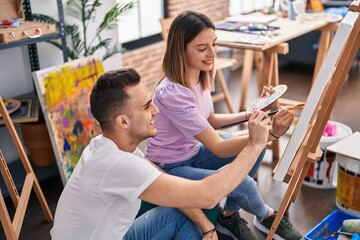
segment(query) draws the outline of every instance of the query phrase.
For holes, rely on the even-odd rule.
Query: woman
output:
[[[167,47],[163,62],[163,69],[165,76],[158,85],[155,91],[154,104],[159,108],[160,112],[155,118],[155,123],[158,133],[156,137],[149,139],[147,149],[147,158],[169,173],[175,175],[191,179],[201,179],[213,173],[218,169],[227,165],[247,145],[248,136],[231,137],[231,133],[221,137],[215,130],[223,125],[249,118],[251,112],[246,112],[231,114],[215,114],[209,88],[214,77],[214,61],[217,50],[215,28],[210,19],[204,15],[193,11],[184,11],[175,18],[170,28],[167,41]],[[256,183],[253,178],[263,158],[262,154],[248,176],[227,198],[223,212],[219,214],[217,230],[230,236],[234,239],[257,239],[246,225],[246,221],[240,217],[238,212],[241,208],[255,215],[254,225],[262,231],[268,231],[276,214],[275,210],[266,205],[259,193]],[[283,135],[289,127],[293,119],[293,112],[284,107],[273,119],[273,131],[269,137],[269,142]],[[278,229],[277,234],[286,239],[300,239],[301,235],[293,229],[287,220],[283,219]],[[265,87],[262,96],[273,89]]]

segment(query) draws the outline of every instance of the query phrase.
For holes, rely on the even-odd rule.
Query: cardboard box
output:
[[[30,38],[36,38],[44,35],[51,34],[56,32],[56,25],[54,24],[42,23],[30,21],[25,21],[18,27],[0,26],[0,42],[7,43],[13,41],[25,39]],[[19,18],[24,19],[24,14],[22,6],[22,0],[0,0],[0,20]]]

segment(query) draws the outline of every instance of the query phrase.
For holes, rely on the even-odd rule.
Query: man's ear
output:
[[[130,121],[128,120],[130,120],[127,115],[118,115],[115,120],[117,126],[121,127],[122,128],[128,128],[129,126]]]

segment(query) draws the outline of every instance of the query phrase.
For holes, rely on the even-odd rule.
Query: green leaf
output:
[[[70,25],[68,26],[69,34],[69,38],[71,46],[71,47],[68,48],[72,48],[72,49],[77,56],[82,56],[82,54],[84,51],[84,43],[81,38],[80,35],[79,28],[78,26],[74,24],[75,25]]]
[[[118,3],[106,13],[102,21],[98,27],[90,30],[96,29],[95,36],[90,42],[86,37],[88,34],[89,29],[87,28],[90,20],[95,20],[97,12],[102,5],[101,0],[68,0],[66,5],[67,7],[66,13],[81,23],[77,24],[65,24],[65,32],[67,43],[67,47],[68,55],[70,59],[77,59],[81,57],[91,55],[102,49],[106,49],[106,52],[103,57],[104,60],[117,53],[125,52],[118,43],[111,46],[112,39],[108,38],[103,40],[101,36],[101,32],[106,29],[114,29],[117,25],[118,17],[135,6],[136,2],[124,3],[125,4]],[[33,14],[34,21],[43,22],[54,24],[54,23],[59,27],[59,22],[50,16],[42,14]],[[48,43],[62,50],[62,46],[60,40],[50,40]]]
[[[34,21],[39,22],[46,23],[57,24],[55,25],[59,26],[59,22],[53,18],[49,16],[42,14],[32,14],[33,20]]]
[[[84,16],[86,0],[68,0],[67,5],[66,13],[76,19],[81,22],[85,21]]]
[[[108,39],[103,40],[99,42],[96,46],[91,47],[89,50],[89,55],[92,55],[93,54],[98,50],[102,48],[108,49],[108,48],[111,43],[112,39],[108,38]]]
[[[105,60],[110,57],[114,55],[114,54],[121,53],[125,52],[125,49],[121,48],[121,45],[119,44],[114,44],[111,48],[107,50],[103,57],[103,60]]]
[[[94,3],[88,6],[88,10],[87,10],[89,17],[90,20],[91,18],[91,16],[96,13],[96,10],[102,5],[100,1],[101,0],[95,0]]]
[[[113,29],[115,25],[116,27],[117,22],[117,18],[122,14],[131,9],[135,6],[135,3],[134,2],[130,2],[130,3],[123,4],[119,3],[115,5],[112,9],[110,9],[106,15],[105,15],[103,20],[99,26],[98,30],[97,31],[98,34],[102,32],[105,29]]]

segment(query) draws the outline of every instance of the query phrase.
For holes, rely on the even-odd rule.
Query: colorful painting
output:
[[[100,133],[100,127],[92,115],[90,109],[90,104],[89,97],[93,86],[97,79],[104,71],[102,60],[98,58],[91,57],[68,62],[63,65],[32,72],[40,102],[42,108],[49,132],[57,162],[64,185],[65,184],[79,159],[82,152],[92,138]]]

